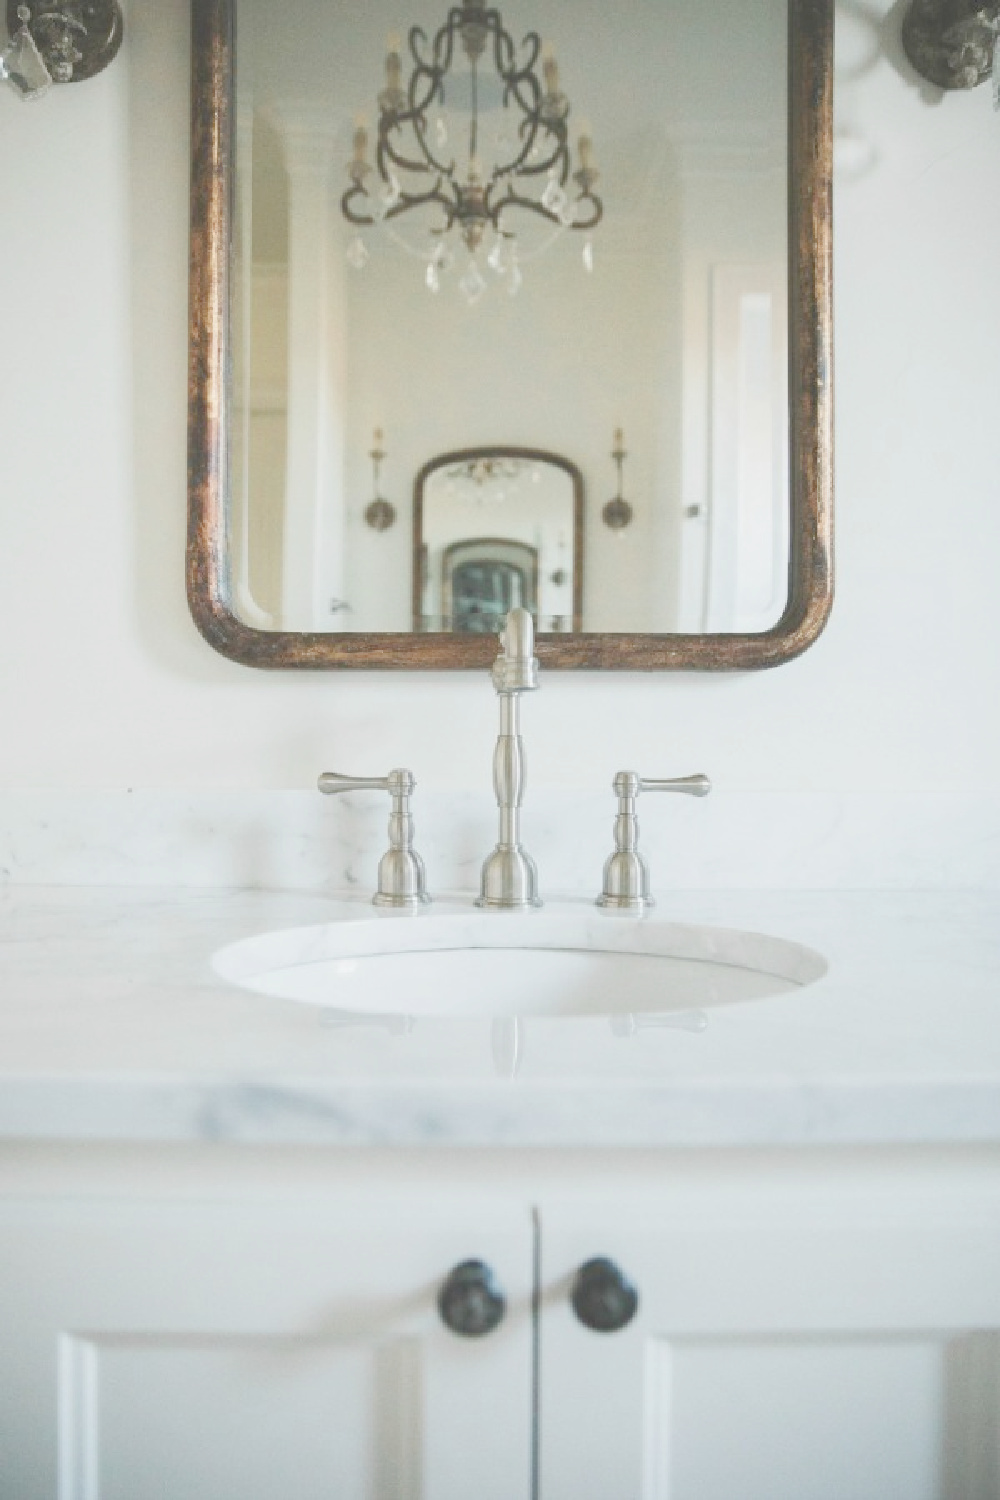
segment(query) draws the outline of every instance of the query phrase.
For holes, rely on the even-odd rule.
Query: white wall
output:
[[[101,78],[25,106],[6,88],[0,97],[0,134],[4,142],[0,399],[4,433],[0,514],[0,789],[308,789],[323,764],[369,773],[408,763],[429,790],[487,791],[496,704],[482,674],[262,674],[223,661],[197,636],[184,599],[188,71],[187,0],[132,0],[122,58]],[[997,837],[1000,784],[1000,471],[996,435],[1000,398],[1000,286],[995,271],[1000,235],[1000,128],[985,89],[932,104],[875,45],[875,33],[858,16],[887,12],[889,3],[844,3],[838,88],[840,128],[849,133],[837,198],[838,600],[828,632],[801,660],[768,673],[733,677],[548,674],[525,716],[536,799],[549,787],[603,789],[619,764],[661,774],[707,769],[724,792],[912,793],[916,818],[928,794],[961,789],[982,808],[983,837]]]

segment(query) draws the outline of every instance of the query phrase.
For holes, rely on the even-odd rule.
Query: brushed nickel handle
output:
[[[623,910],[640,911],[655,904],[650,892],[648,864],[638,850],[639,825],[636,813],[636,799],[641,792],[671,792],[700,797],[706,796],[711,790],[711,780],[703,774],[671,779],[644,779],[633,771],[620,771],[615,775],[612,786],[618,800],[618,809],[614,827],[615,850],[604,864],[602,893],[597,899],[596,905]]]
[[[504,1318],[506,1311],[506,1298],[494,1271],[484,1262],[474,1259],[463,1262],[453,1268],[439,1290],[437,1302],[441,1319],[451,1331],[463,1337],[477,1338],[485,1336],[494,1330]]]
[[[390,777],[373,778],[369,777],[355,777],[333,772],[323,772],[318,779],[318,789],[324,794],[331,795],[343,792],[375,790],[390,791]],[[396,771],[393,775],[409,778],[409,784],[406,788],[407,795],[412,792],[415,782],[409,771]]]
[[[578,1320],[593,1331],[604,1333],[616,1332],[625,1327],[635,1316],[638,1309],[639,1297],[636,1288],[616,1263],[606,1257],[597,1257],[586,1262],[577,1272],[570,1294],[571,1305]]]
[[[356,791],[387,791],[392,799],[388,828],[390,846],[379,862],[377,891],[372,904],[385,907],[412,908],[430,901],[426,889],[426,875],[423,861],[413,847],[414,826],[410,808],[410,799],[416,784],[413,774],[406,768],[396,768],[384,777],[353,777],[334,772],[323,772],[318,779],[318,790],[327,795]]]
[[[712,789],[710,778],[702,773],[687,777],[662,780],[638,779],[637,791],[648,792],[671,792],[700,797],[708,795]],[[625,772],[616,777],[615,791],[618,791],[618,782],[623,777],[629,777],[634,774]]]

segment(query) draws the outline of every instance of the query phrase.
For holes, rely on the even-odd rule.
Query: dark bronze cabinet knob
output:
[[[455,1333],[465,1337],[481,1337],[491,1332],[503,1319],[506,1309],[506,1298],[491,1268],[479,1260],[469,1260],[458,1265],[450,1273],[442,1285],[438,1295],[438,1308],[444,1324]]]
[[[595,1331],[609,1333],[623,1328],[635,1317],[639,1300],[637,1290],[614,1262],[604,1256],[587,1261],[577,1272],[571,1292],[571,1302],[574,1312],[581,1323]]]

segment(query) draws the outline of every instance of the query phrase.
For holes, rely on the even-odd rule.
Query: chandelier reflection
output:
[[[593,266],[592,232],[603,216],[603,203],[594,190],[599,175],[594,166],[592,137],[586,124],[577,131],[575,167],[570,136],[570,102],[561,89],[554,51],[531,31],[518,48],[497,11],[480,0],[461,0],[431,41],[420,26],[410,28],[408,43],[412,69],[405,83],[401,39],[391,35],[385,62],[385,86],[378,96],[378,123],[371,162],[369,131],[363,119],[355,121],[349,188],[341,199],[344,218],[358,227],[389,226],[409,214],[425,214],[425,283],[436,294],[464,248],[468,257],[458,284],[468,304],[477,303],[489,285],[481,259],[514,296],[523,284],[521,235],[531,221],[547,223],[556,235],[567,230],[584,233],[583,263],[588,272]],[[360,271],[370,256],[360,233],[348,247],[348,260]]]

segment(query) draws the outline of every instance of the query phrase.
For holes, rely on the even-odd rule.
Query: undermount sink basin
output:
[[[648,913],[640,919],[624,920],[581,905],[520,913],[442,912],[433,908],[414,917],[375,913],[359,918],[269,933],[229,945],[214,956],[213,965],[219,976],[254,992],[310,1004],[353,1017],[464,1018],[621,1016],[680,1012],[771,997],[795,990],[823,976],[827,966],[819,954],[799,944],[753,932],[673,923]]]

